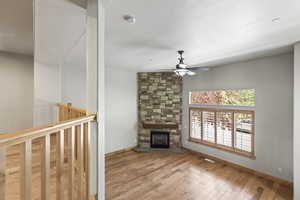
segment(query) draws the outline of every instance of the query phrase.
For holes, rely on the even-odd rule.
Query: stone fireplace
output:
[[[169,72],[150,72],[148,73],[144,72],[138,74],[138,146],[140,148],[151,148],[152,141],[151,138],[151,133],[156,132],[167,132],[169,135],[169,148],[181,148],[181,118],[182,112],[181,108],[182,102],[182,80],[173,73]]]

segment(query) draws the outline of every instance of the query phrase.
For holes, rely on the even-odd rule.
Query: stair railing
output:
[[[16,145],[20,145],[20,150],[21,154],[20,159],[20,200],[32,200],[32,145],[32,140],[39,139],[41,142],[41,188],[40,195],[42,200],[50,200],[52,195],[56,196],[56,200],[62,200],[67,199],[71,200],[75,199],[80,200],[88,200],[90,197],[90,151],[91,147],[90,140],[90,132],[91,122],[96,119],[96,115],[90,115],[64,121],[37,128],[29,129],[22,131],[0,135],[0,200],[6,200],[5,192],[8,187],[6,183],[6,163],[7,155],[6,155],[8,147]],[[51,146],[50,144],[51,140],[54,140],[56,156],[55,157],[55,162],[56,174],[55,172],[56,186],[55,195],[51,193]],[[65,188],[65,181],[68,180],[67,188]]]

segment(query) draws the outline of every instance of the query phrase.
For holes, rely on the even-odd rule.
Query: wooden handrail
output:
[[[44,136],[45,135],[57,132],[62,129],[66,129],[79,124],[84,123],[95,120],[96,118],[96,114],[91,114],[85,117],[81,117],[76,119],[68,120],[39,127],[19,131],[12,133],[5,133],[0,135],[0,147],[7,146],[9,146],[21,143],[28,139],[33,139]]]
[[[90,115],[64,121],[36,128],[29,129],[22,131],[0,135],[0,199],[5,200],[6,198],[6,158],[7,148],[14,145],[19,145],[20,155],[19,182],[20,180],[20,196],[22,200],[29,200],[33,199],[33,172],[32,168],[34,150],[33,149],[34,139],[41,144],[39,148],[41,148],[40,154],[41,176],[41,189],[40,191],[41,199],[46,200],[50,200],[52,195],[51,190],[51,177],[56,179],[56,200],[65,200],[65,191],[68,190],[68,199],[72,199],[76,196],[81,200],[89,200],[90,192],[90,158],[91,144],[90,140],[91,130],[91,122],[97,118],[95,114]],[[57,174],[53,177],[51,175],[51,153],[52,149],[56,154],[54,163],[56,168],[55,172]],[[51,146],[52,139],[56,139],[52,142],[55,146],[53,149]],[[66,180],[68,180],[68,187],[65,187]],[[68,172],[66,174],[66,166]]]

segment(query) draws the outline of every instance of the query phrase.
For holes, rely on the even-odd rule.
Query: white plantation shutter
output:
[[[216,124],[217,126],[217,144],[221,144],[222,145],[231,147],[232,145],[233,127],[233,112],[217,112]]]
[[[190,139],[195,142],[198,142],[217,147],[236,152],[250,156],[254,156],[254,111],[242,110],[211,109],[203,108],[190,108]]]
[[[203,138],[202,138],[204,141],[213,142],[214,144],[215,140],[215,112],[213,112],[203,111]]]
[[[252,142],[253,129],[252,131],[253,123],[253,118],[252,114],[242,113],[235,113],[235,148],[241,150],[249,152],[253,151],[252,150]]]
[[[198,110],[192,110],[190,113],[190,118],[191,122],[190,127],[191,125],[191,137],[197,139],[201,139],[201,134],[202,136],[201,130],[202,132],[201,128],[202,130],[201,126],[202,122],[202,112]]]

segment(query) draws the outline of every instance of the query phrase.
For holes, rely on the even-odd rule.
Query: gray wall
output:
[[[0,133],[7,132],[12,132],[28,128],[32,128],[33,124],[33,81],[34,77],[33,68],[33,56],[26,56],[15,54],[4,53],[0,53],[0,89],[1,93],[0,102]]]
[[[105,128],[105,152],[107,153],[136,146],[137,144],[137,77],[136,72],[122,70],[120,69],[106,69],[106,74],[105,105],[106,109]]]
[[[183,146],[210,155],[265,173],[288,180],[292,180],[293,176],[293,87],[293,58],[292,54],[281,55],[243,62],[217,67],[208,72],[199,71],[196,76],[183,79]],[[256,91],[255,121],[256,125],[255,130],[255,148],[256,160],[252,160],[248,158],[213,148],[194,143],[188,141],[188,95],[190,90],[239,89],[241,88],[254,88]]]
[[[300,199],[300,123],[299,125],[300,119],[300,43],[295,44],[294,57],[294,199]]]

